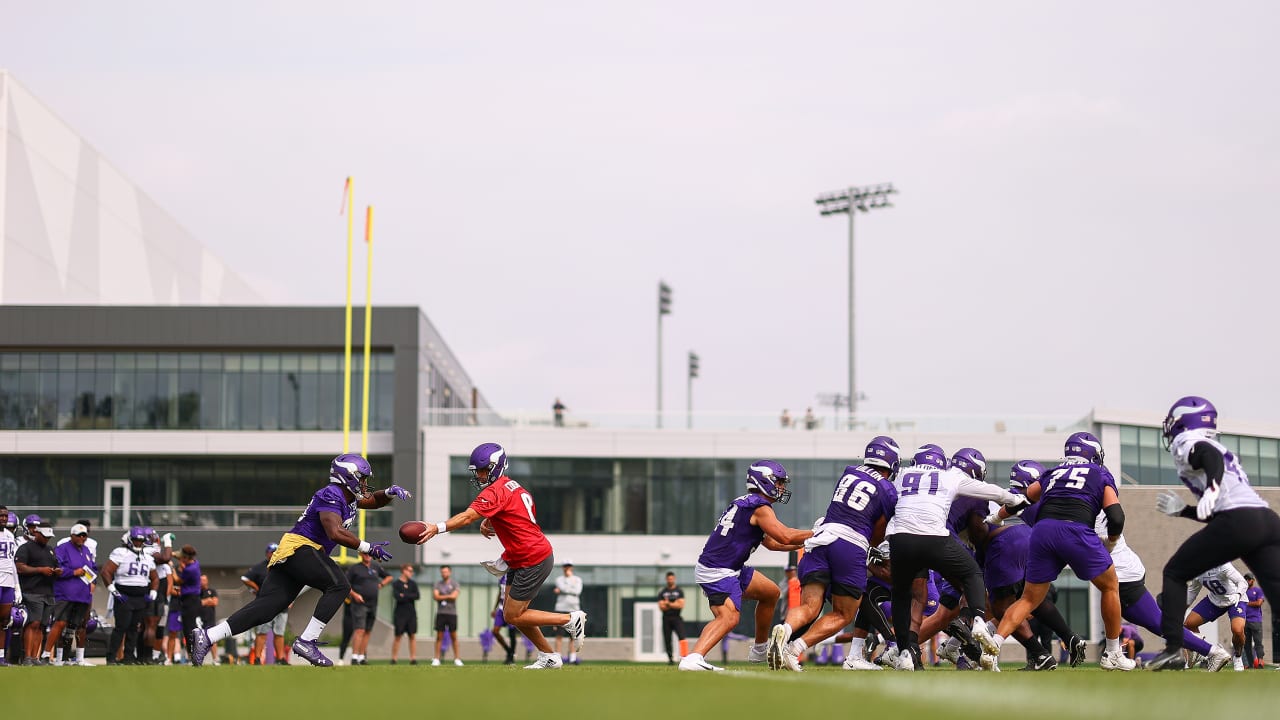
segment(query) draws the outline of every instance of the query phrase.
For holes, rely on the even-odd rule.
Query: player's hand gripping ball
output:
[[[421,535],[426,530],[427,524],[419,520],[411,520],[402,524],[399,529],[399,536],[402,541],[409,544],[417,544]]]

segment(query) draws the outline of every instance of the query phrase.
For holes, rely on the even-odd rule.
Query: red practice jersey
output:
[[[483,517],[489,519],[505,550],[503,558],[511,569],[535,566],[552,554],[552,548],[536,520],[536,509],[531,494],[514,480],[503,476],[483,489],[470,506]]]

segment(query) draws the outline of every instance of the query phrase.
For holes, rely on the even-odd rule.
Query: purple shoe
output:
[[[321,644],[316,641],[307,641],[297,637],[292,645],[292,652],[306,660],[314,666],[325,667],[333,667],[332,661],[323,654],[317,646]]]
[[[192,634],[193,646],[190,653],[190,661],[193,666],[201,666],[203,662],[210,650],[211,644],[206,631],[202,628],[198,628]]]

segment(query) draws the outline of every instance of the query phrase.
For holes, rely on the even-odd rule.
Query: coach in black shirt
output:
[[[23,631],[24,665],[47,664],[48,660],[39,660],[44,629],[51,623],[54,604],[54,575],[61,571],[51,540],[54,534],[50,525],[40,522],[31,534],[32,539],[17,550],[14,559],[27,612],[27,623]]]
[[[393,616],[394,636],[391,659],[392,664],[396,664],[402,635],[408,635],[408,646],[411,664],[416,664],[416,649],[417,617],[416,603],[420,598],[420,589],[413,579],[414,569],[410,563],[401,566],[401,576],[391,583],[395,602]]]
[[[666,575],[666,585],[660,592],[658,597],[659,609],[663,612],[662,631],[664,646],[669,659],[669,664],[675,664],[671,635],[674,633],[680,644],[680,658],[687,654],[687,641],[681,613],[685,603],[684,593],[676,584],[676,575],[669,571]]]

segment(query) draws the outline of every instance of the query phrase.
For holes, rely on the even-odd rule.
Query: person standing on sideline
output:
[[[107,650],[107,664],[134,664],[138,662],[138,653],[143,641],[141,636],[146,613],[156,598],[159,580],[153,555],[146,551],[147,535],[143,526],[131,527],[122,545],[112,550],[102,572],[102,578],[112,598],[115,619]]]
[[[33,527],[31,519],[36,518],[31,540],[20,547],[16,554],[15,563],[28,616],[23,635],[24,643],[24,665],[49,665],[49,655],[40,656],[44,630],[52,620],[54,605],[54,576],[60,575],[60,565],[50,541],[54,534],[53,529],[38,516],[29,516],[26,523],[29,528]]]
[[[183,637],[189,649],[193,646],[193,635],[198,628],[201,605],[201,571],[196,549],[190,544],[182,546],[177,556],[179,566],[177,572],[178,598]]]
[[[366,552],[360,552],[360,562],[349,568],[347,576],[350,587],[351,609],[354,631],[351,643],[352,665],[367,665],[367,649],[371,632],[376,620],[378,590],[393,581],[392,576],[378,564],[372,562],[372,556]]]
[[[92,536],[92,522],[87,519],[81,519],[72,527],[73,534],[76,526],[84,526],[85,540],[84,545],[94,566],[95,571],[99,570],[101,566],[97,565],[97,542]],[[76,648],[85,648],[87,640],[87,629],[88,623],[86,614],[86,622],[81,623],[75,635]],[[71,541],[71,535],[67,537],[59,539],[57,543],[58,547]],[[94,590],[94,583],[89,584],[90,598],[90,605],[92,605],[92,594]],[[63,643],[69,647],[71,640],[67,639]],[[79,663],[87,665],[89,663]]]
[[[200,608],[199,615],[201,627],[209,628],[216,624],[216,609],[219,603],[218,591],[210,587],[207,575],[201,574],[200,579]],[[218,664],[217,645],[211,647],[211,653],[210,658],[214,665]]]
[[[265,663],[265,652],[268,633],[272,635],[275,664],[287,664],[285,657],[285,633],[287,628],[288,610],[287,607],[274,617],[252,629],[254,634],[252,657],[260,664]],[[269,543],[265,549],[265,558],[247,570],[240,578],[253,595],[257,596],[267,576],[269,559],[278,548],[278,543]],[[206,623],[205,627],[209,628],[214,625]]]
[[[328,484],[316,492],[294,527],[283,536],[269,566],[268,575],[257,597],[214,628],[197,631],[191,651],[192,665],[200,666],[209,650],[210,644],[244,632],[271,619],[287,608],[306,586],[314,587],[322,593],[309,624],[292,644],[292,652],[316,666],[330,667],[334,664],[317,648],[317,639],[350,592],[350,586],[329,554],[339,543],[383,561],[393,558],[386,548],[390,541],[369,543],[347,530],[359,509],[377,509],[389,504],[394,497],[405,501],[412,495],[398,484],[375,492],[368,485],[373,472],[367,460],[358,454],[346,453],[331,461]]]
[[[17,527],[17,516],[0,505],[0,633],[4,633],[0,640],[0,666],[8,666],[6,658],[9,640],[11,635],[12,608],[16,600],[16,590],[19,582],[14,559],[17,549],[17,542],[12,530]]]
[[[662,629],[664,645],[670,666],[675,664],[672,637],[673,634],[679,642],[679,657],[683,658],[688,652],[686,635],[682,617],[682,611],[685,605],[685,598],[683,590],[677,586],[675,572],[668,572],[665,577],[666,585],[658,594],[658,606],[662,614]]]
[[[1259,669],[1264,666],[1265,654],[1265,645],[1263,633],[1263,615],[1262,606],[1266,599],[1261,589],[1256,584],[1255,575],[1247,572],[1244,576],[1248,586],[1246,593],[1245,656],[1245,666],[1252,669]]]
[[[1194,506],[1187,506],[1175,492],[1165,491],[1157,498],[1157,509],[1169,516],[1195,519],[1206,526],[1186,539],[1168,560],[1163,571],[1162,633],[1167,646],[1146,665],[1152,670],[1185,669],[1182,627],[1187,601],[1187,583],[1204,571],[1240,557],[1256,577],[1264,592],[1272,598],[1280,597],[1280,518],[1250,485],[1236,455],[1217,440],[1217,410],[1207,399],[1189,395],[1174,402],[1162,424],[1162,435],[1182,483],[1199,499]]]
[[[65,647],[69,653],[70,638],[78,635],[80,629],[86,627],[92,602],[92,588],[98,574],[98,569],[92,555],[87,546],[88,528],[80,524],[72,526],[70,533],[71,542],[57,545],[55,552],[60,565],[59,572],[54,579],[54,600],[53,623],[45,643],[45,655],[54,655],[54,664],[88,665],[84,658],[85,650],[83,643],[77,646],[75,661],[63,652],[64,648],[60,647],[64,632],[71,631]]]
[[[560,398],[557,397],[553,405],[554,423],[555,427],[564,427],[564,413],[567,408],[561,401]]]
[[[569,613],[580,611],[580,598],[583,588],[582,579],[574,574],[574,566],[571,560],[565,560],[562,567],[562,576],[555,579],[555,611],[559,613]],[[556,631],[554,651],[558,655],[561,651],[561,638],[567,634],[566,628],[560,626]],[[578,664],[579,660],[576,652],[571,648],[566,662],[573,664]]]
[[[433,599],[436,603],[434,656],[431,665],[439,667],[442,655],[443,637],[444,632],[448,631],[450,635],[455,665],[460,667],[464,664],[459,655],[458,621],[457,614],[457,602],[460,592],[458,585],[451,578],[451,566],[445,565],[440,568],[440,580],[433,585]]]
[[[392,583],[392,595],[394,599],[393,624],[394,628],[394,636],[390,664],[397,664],[398,654],[402,636],[408,635],[408,649],[411,665],[417,665],[416,654],[417,614],[416,603],[420,598],[420,591],[417,584],[413,579],[414,569],[412,564],[403,564],[401,568],[401,576]]]
[[[787,471],[779,462],[760,459],[749,466],[746,481],[747,492],[730,503],[711,532],[695,565],[695,580],[707,598],[713,617],[704,627],[691,653],[683,658],[677,667],[681,671],[720,671],[724,669],[707,663],[704,658],[739,622],[744,598],[758,601],[755,614],[755,641],[748,653],[748,662],[765,662],[769,631],[779,596],[778,585],[745,563],[762,543],[768,550],[784,552],[799,550],[812,535],[812,531],[789,528],[778,519],[772,507],[773,503],[787,503],[791,495]]]
[[[480,492],[468,508],[445,521],[427,525],[417,544],[422,544],[439,534],[459,529],[479,520],[482,535],[487,538],[498,537],[505,551],[498,560],[482,563],[491,574],[507,574],[509,589],[503,608],[504,620],[519,629],[539,650],[539,658],[525,669],[559,669],[563,663],[541,632],[540,626],[567,626],[573,639],[572,651],[579,652],[585,639],[585,612],[577,611],[567,615],[530,609],[529,605],[549,575],[554,565],[552,546],[536,522],[536,508],[532,495],[516,481],[506,476],[509,459],[503,446],[489,441],[476,447],[468,458],[473,486]]]

